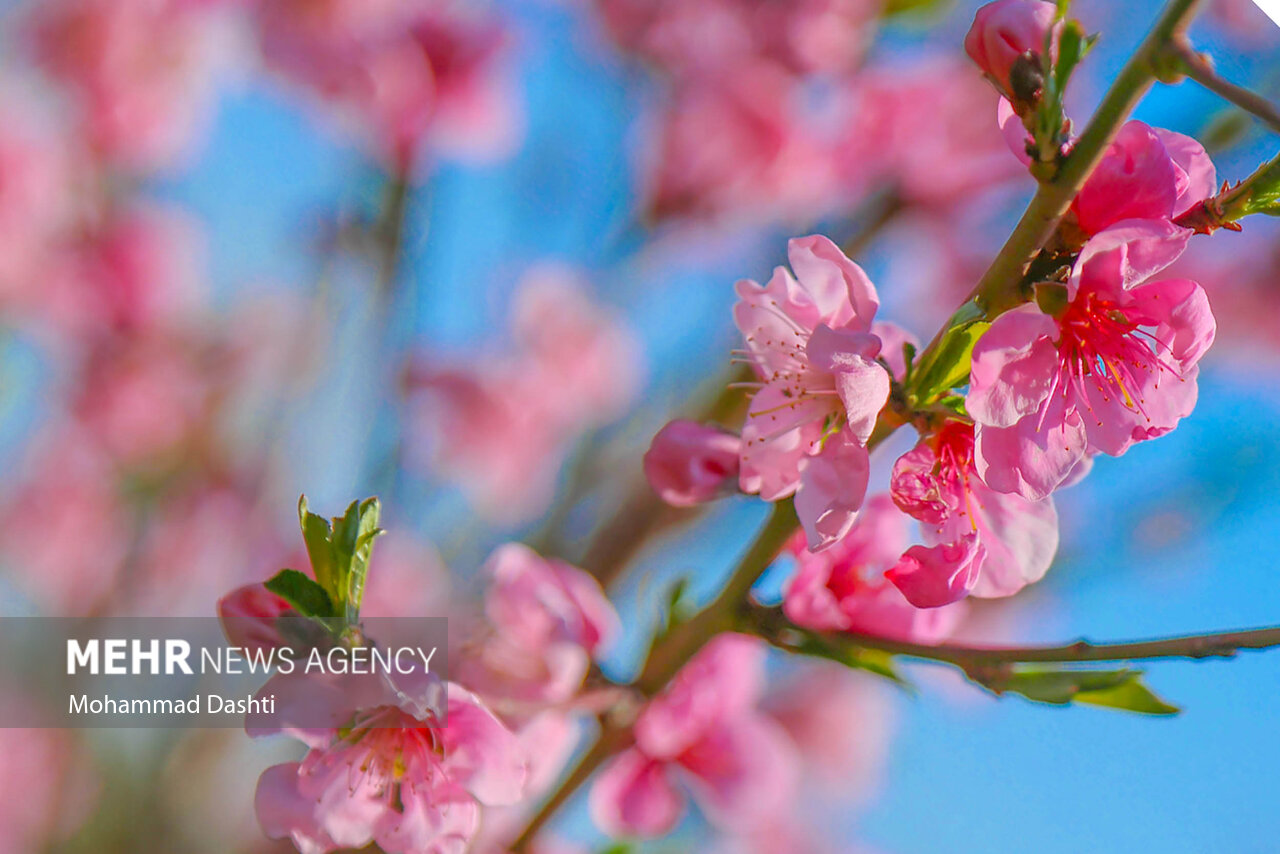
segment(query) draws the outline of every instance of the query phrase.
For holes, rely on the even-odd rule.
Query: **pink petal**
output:
[[[814,299],[822,311],[824,319],[832,326],[841,326],[858,331],[868,331],[880,304],[876,289],[861,267],[852,261],[829,239],[819,234],[807,237],[791,239],[788,244],[788,258],[797,278]],[[851,316],[842,309],[846,306],[852,306]]]
[[[739,482],[743,493],[758,493],[765,501],[775,501],[792,494],[799,485],[801,464],[817,449],[824,419],[835,408],[812,398],[798,400],[785,396],[779,386],[767,386],[758,392],[752,400],[742,432],[742,452]]]
[[[866,448],[852,437],[846,429],[828,438],[822,451],[808,462],[803,472],[801,485],[795,496],[795,508],[812,550],[817,551],[832,545],[850,530],[865,496],[869,478],[869,456]]]
[[[1049,402],[1050,414],[1044,418],[1033,412],[1011,427],[996,427],[981,425],[976,430],[975,465],[979,475],[985,483],[997,492],[1015,494],[1032,501],[1046,497],[1065,482],[1086,455],[1087,444],[1084,426],[1080,414],[1066,412],[1060,396],[1056,395]]]
[[[315,819],[315,803],[312,798],[303,796],[298,790],[299,762],[271,766],[258,779],[254,803],[256,815],[265,835],[271,839],[290,839],[301,854],[326,854],[341,847],[330,838]]]
[[[1161,141],[1177,168],[1177,184],[1178,192],[1173,211],[1174,216],[1180,215],[1197,203],[1217,193],[1216,171],[1213,162],[1201,144],[1191,137],[1161,128],[1155,127],[1153,131]]]
[[[448,684],[448,723],[441,733],[445,754],[444,764],[450,779],[465,788],[483,804],[496,806],[515,803],[522,797],[527,773],[527,758],[516,736],[509,730],[472,694],[453,682]]]
[[[1057,335],[1057,327],[1052,318],[1045,315],[1033,304],[1026,304],[1000,315],[974,346],[971,365],[970,388],[965,402],[968,413],[980,424],[1007,428],[1026,416],[1037,411],[1049,393],[1057,372],[1058,354],[1053,342]]]
[[[778,724],[753,711],[728,721],[708,733],[706,738],[694,745],[679,758],[679,765],[688,774],[690,787],[709,820],[723,828],[749,828],[769,816],[777,805],[789,802],[798,778],[798,764],[794,746]]]
[[[592,819],[596,826],[610,836],[649,838],[663,836],[674,828],[684,809],[683,799],[667,777],[663,764],[649,759],[636,749],[628,749],[614,758],[597,775],[589,794],[589,807]]]
[[[955,542],[928,547],[916,545],[907,550],[897,565],[887,572],[886,576],[903,594],[912,605],[922,608],[935,608],[956,602],[968,595],[975,586],[982,561],[985,557],[985,549],[972,534]]]
[[[1068,297],[1073,300],[1081,289],[1099,291],[1113,295],[1129,289],[1172,264],[1184,251],[1192,232],[1167,221],[1132,220],[1117,223],[1089,240],[1081,250],[1068,282]]]

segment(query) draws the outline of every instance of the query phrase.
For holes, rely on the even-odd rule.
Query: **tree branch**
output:
[[[1177,70],[1207,89],[1263,121],[1275,132],[1280,133],[1280,111],[1271,102],[1250,90],[1232,83],[1219,76],[1208,57],[1194,50],[1185,38],[1177,38],[1170,42],[1166,49],[1170,57],[1176,61]]]
[[[967,670],[977,667],[1037,663],[1117,662],[1173,658],[1200,659],[1215,657],[1233,657],[1239,650],[1258,650],[1280,646],[1280,627],[1274,627],[1116,643],[1098,644],[1082,639],[1069,644],[1052,646],[1000,647],[915,643],[859,633],[814,632],[793,626],[778,607],[750,606],[742,612],[741,628],[784,650],[793,650],[799,638],[814,638],[835,649],[874,650],[957,666]]]

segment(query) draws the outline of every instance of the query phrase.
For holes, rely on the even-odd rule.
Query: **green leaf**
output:
[[[801,630],[797,630],[802,637],[801,641],[792,648],[795,653],[830,660],[851,668],[866,671],[890,680],[902,687],[913,690],[914,686],[900,674],[894,665],[893,655],[884,651],[853,646],[829,644],[816,634]]]
[[[292,569],[283,569],[265,583],[265,587],[270,591],[288,601],[291,606],[303,616],[325,619],[335,616],[333,603],[324,588],[314,580],[303,573]]]
[[[1022,669],[1009,674],[987,679],[971,674],[974,679],[997,693],[1016,693],[1036,702],[1060,705],[1079,703],[1155,715],[1170,715],[1178,713],[1180,709],[1163,701],[1142,682],[1143,671],[1130,669],[1112,671],[1092,670],[1046,670]]]
[[[383,531],[378,525],[381,507],[377,498],[351,502],[342,516],[329,520],[309,511],[306,499],[303,495],[299,502],[299,520],[316,582],[326,593],[334,608],[334,616],[342,616],[349,625],[357,622],[369,568],[373,542]]]
[[[972,319],[960,319],[947,330],[931,357],[917,367],[909,392],[918,404],[926,405],[945,395],[955,388],[967,384],[973,347],[990,325],[988,321]]]
[[[316,581],[332,598],[337,598],[336,573],[331,544],[332,530],[328,520],[309,511],[306,498],[303,494],[299,500],[298,510],[301,530]]]
[[[1074,70],[1096,41],[1096,37],[1087,36],[1079,21],[1071,20],[1064,23],[1058,43],[1058,57],[1054,69],[1053,77],[1056,94],[1060,95],[1065,92],[1067,84]]]

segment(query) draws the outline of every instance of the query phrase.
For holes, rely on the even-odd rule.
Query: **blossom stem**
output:
[[[1174,38],[1167,46],[1168,55],[1175,63],[1176,70],[1205,88],[1261,120],[1274,131],[1280,133],[1280,110],[1265,98],[1250,90],[1227,81],[1217,73],[1208,57],[1196,51],[1185,38]]]
[[[1280,627],[1273,627],[1116,643],[1096,644],[1084,639],[1067,644],[1051,646],[995,647],[948,644],[929,645],[859,633],[818,633],[797,628],[788,621],[780,608],[751,605],[742,612],[741,627],[782,649],[792,649],[797,638],[817,638],[824,645],[835,649],[864,650],[870,649],[930,661],[954,665],[966,670],[977,667],[1034,663],[1116,662],[1173,658],[1198,659],[1214,657],[1233,657],[1239,650],[1258,650],[1280,646]]]
[[[1139,101],[1156,80],[1158,61],[1167,45],[1180,37],[1203,0],[1170,0],[1146,37],[1119,73],[1088,124],[1052,179],[1041,184],[1016,227],[972,292],[989,319],[1021,302],[1020,284],[1035,255],[1049,241],[1079,190],[1103,157],[1108,145]]]

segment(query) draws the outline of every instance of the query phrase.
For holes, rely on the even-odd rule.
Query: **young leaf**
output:
[[[332,531],[329,521],[323,517],[309,511],[306,495],[302,495],[299,500],[298,510],[300,525],[316,582],[323,588],[332,599],[340,598],[339,591],[336,586],[337,574],[331,545]]]
[[[1161,700],[1141,681],[1143,671],[1131,669],[1112,671],[1088,670],[1021,670],[990,680],[973,677],[997,693],[1016,693],[1036,702],[1060,705],[1079,703],[1155,715],[1169,715],[1178,713],[1180,709]]]
[[[301,616],[325,619],[335,616],[333,603],[325,590],[315,581],[301,572],[291,569],[283,569],[264,584],[268,590],[286,600]]]
[[[951,327],[944,335],[941,342],[931,358],[917,368],[909,391],[919,404],[927,404],[957,387],[967,383],[973,347],[989,326],[989,322],[977,320],[967,320]]]

